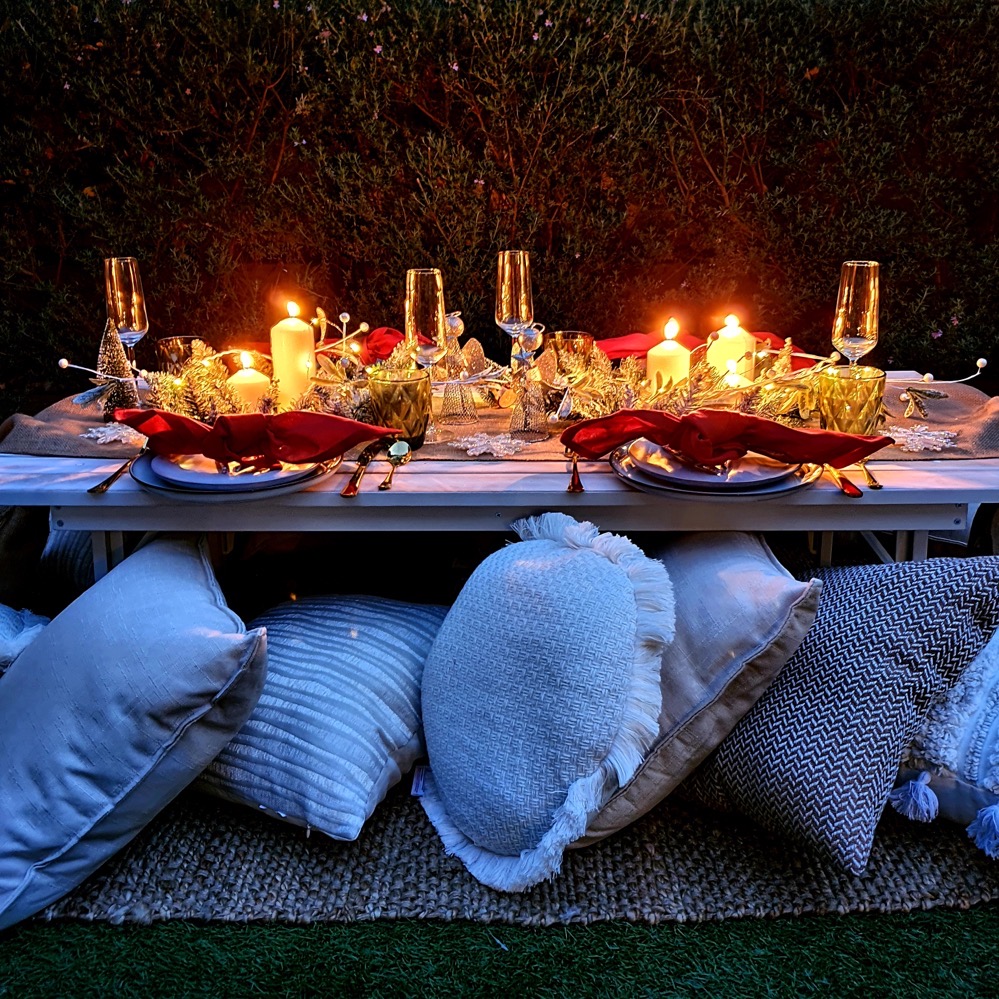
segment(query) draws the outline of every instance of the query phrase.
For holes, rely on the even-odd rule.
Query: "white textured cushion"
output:
[[[10,926],[66,893],[125,844],[205,767],[248,716],[258,696],[266,667],[265,643],[261,632],[248,632],[222,598],[205,552],[194,542],[162,538],[138,550],[57,616],[14,662],[0,683],[0,927]]]
[[[2,675],[14,660],[42,633],[49,619],[35,614],[29,610],[16,610],[0,603],[0,675]]]
[[[908,750],[900,774],[901,795],[893,795],[893,804],[904,813],[911,794],[906,785],[909,780],[927,780],[919,773],[929,774],[929,785],[938,800],[939,814],[944,818],[964,824],[974,823],[982,809],[999,806],[999,632],[996,632],[948,693],[933,704]],[[987,848],[991,856],[999,857],[997,846],[991,843]],[[928,819],[933,816],[924,814],[918,817]]]
[[[425,659],[447,609],[364,596],[310,597],[276,607],[254,620],[253,625],[267,630],[269,667],[263,693],[249,720],[202,777],[198,786],[221,797],[257,808],[288,822],[318,830],[335,839],[352,841],[389,788],[410,768],[423,750],[420,728],[420,684]]]
[[[658,731],[661,655],[675,628],[673,594],[667,570],[624,538],[602,533],[563,514],[547,514],[512,525],[523,540],[489,556],[474,572],[447,617],[430,654],[424,675],[423,714],[431,773],[422,802],[449,852],[456,854],[477,879],[497,889],[517,892],[557,873],[565,847],[583,834],[589,821],[613,792],[632,776]]]

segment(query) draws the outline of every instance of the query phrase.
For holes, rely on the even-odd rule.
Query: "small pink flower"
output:
[[[956,315],[952,315],[950,319],[951,325],[955,326],[959,325],[959,320],[957,316]]]
[[[325,29],[319,33],[319,38],[323,40],[328,40],[331,36],[331,30]]]
[[[455,72],[459,72],[459,65],[457,62],[453,62],[455,63],[452,63],[450,68]]]
[[[939,328],[931,332],[931,337],[935,339],[942,337],[943,331]]]
[[[480,186],[484,186],[485,185],[485,181],[481,178],[477,178],[472,182],[476,185]]]
[[[363,14],[358,15],[358,19],[362,21],[363,22],[367,22],[369,16],[365,13],[361,13]]]
[[[379,44],[374,47],[374,50],[375,54],[381,54],[383,50],[383,46]]]
[[[550,19],[546,19],[544,23],[545,27],[552,27],[553,23]]]
[[[532,36],[533,40],[535,41],[539,40],[539,35],[536,31]]]

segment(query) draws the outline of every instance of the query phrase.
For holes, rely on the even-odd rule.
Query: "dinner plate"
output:
[[[226,502],[259,500],[307,488],[320,481],[337,468],[342,459],[337,459],[315,465],[307,475],[291,480],[280,480],[262,484],[252,490],[241,489],[234,491],[216,488],[201,489],[187,486],[177,486],[161,478],[153,469],[153,455],[145,454],[139,456],[133,463],[129,471],[133,479],[144,488],[169,497],[194,500],[201,502]]]
[[[151,471],[162,481],[179,488],[192,488],[200,491],[251,492],[267,487],[286,484],[306,478],[314,472],[317,466],[314,462],[303,464],[282,463],[280,468],[266,470],[224,474],[219,471],[215,461],[203,455],[152,455],[150,465]]]
[[[701,471],[682,463],[666,449],[644,438],[639,438],[628,445],[628,453],[636,468],[645,474],[679,489],[709,489],[713,492],[756,490],[776,483],[795,474],[801,464],[787,464],[752,452],[738,459],[734,459],[719,467],[719,473]]]
[[[815,482],[822,475],[822,465],[803,464],[781,479],[752,488],[736,490],[719,488],[715,485],[707,485],[702,488],[687,485],[678,487],[665,480],[648,474],[638,467],[630,453],[628,445],[624,445],[611,452],[610,463],[616,474],[634,488],[651,493],[667,493],[679,496],[700,496],[730,501],[763,499],[791,492]],[[712,480],[716,476],[706,476]]]

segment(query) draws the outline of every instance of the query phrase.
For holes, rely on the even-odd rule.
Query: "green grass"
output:
[[[178,921],[147,927],[69,924],[28,924],[0,936],[0,997],[101,997],[198,996],[471,996],[546,997],[751,996],[998,996],[999,981],[992,972],[999,929],[999,905],[985,905],[964,912],[940,910],[903,915],[807,917],[651,927],[617,923],[535,930],[494,925],[450,924],[411,921],[296,927],[269,925],[195,925]]]

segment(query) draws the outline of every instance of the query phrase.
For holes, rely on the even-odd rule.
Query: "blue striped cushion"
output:
[[[268,639],[268,674],[262,696],[248,722],[203,775],[198,786],[223,798],[252,806],[283,820],[320,831],[338,840],[353,840],[378,803],[423,752],[419,695],[424,663],[447,609],[364,596],[328,596],[308,598],[278,606],[259,617],[251,627],[266,627]]]

